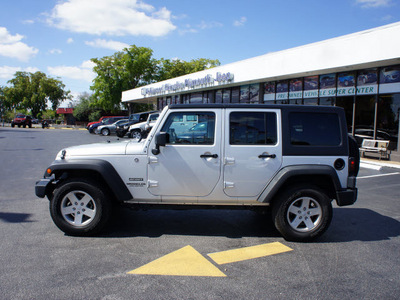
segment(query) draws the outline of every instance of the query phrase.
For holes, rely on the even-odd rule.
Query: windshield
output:
[[[129,119],[132,121],[138,121],[139,120],[139,116],[141,115],[137,114],[133,114],[135,115],[131,115]]]

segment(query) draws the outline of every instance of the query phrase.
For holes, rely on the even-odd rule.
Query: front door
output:
[[[200,112],[191,110],[174,110],[166,116],[166,120],[162,126],[160,132],[167,132],[169,136],[169,141],[165,147],[160,147],[160,153],[156,155],[149,154],[148,175],[148,189],[151,194],[159,196],[188,196],[203,197],[209,195],[213,190],[220,179],[221,165],[221,111],[206,110]]]
[[[226,111],[225,134],[224,179],[224,191],[226,195],[233,197],[257,197],[279,169],[282,161],[281,142],[279,135],[278,124],[280,124],[280,110],[268,109],[263,110],[259,109],[255,110],[247,109],[230,109]]]

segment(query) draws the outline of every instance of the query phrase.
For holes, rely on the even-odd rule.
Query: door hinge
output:
[[[148,180],[147,184],[148,188],[157,187],[158,187],[158,181],[150,180]]]
[[[154,163],[158,163],[158,158],[154,156],[148,156],[148,163],[150,164]]]
[[[235,164],[235,158],[231,157],[225,157],[224,162],[225,165],[231,165]]]
[[[230,182],[224,181],[224,188],[226,189],[230,188],[234,188],[235,187],[235,183],[234,182]]]

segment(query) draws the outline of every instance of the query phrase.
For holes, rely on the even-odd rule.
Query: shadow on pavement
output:
[[[33,222],[29,220],[28,220],[31,215],[32,214],[18,213],[8,213],[0,212],[0,220],[10,223],[20,223]]]
[[[273,238],[280,237],[271,220],[270,214],[262,214],[251,211],[233,210],[165,210],[134,211],[127,209],[120,209],[111,223],[108,230],[103,233],[102,237],[114,238],[142,236],[149,237],[158,237],[166,234],[171,235],[224,236],[231,238],[252,237],[262,237]],[[334,208],[333,220],[327,232],[315,242],[320,243],[330,243],[360,241],[377,241],[386,240],[400,236],[400,222],[395,219],[382,215],[372,210],[360,208]]]

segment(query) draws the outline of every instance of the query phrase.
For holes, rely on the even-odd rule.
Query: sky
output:
[[[142,0],[33,0],[0,0],[3,4],[0,13],[0,85],[6,87],[17,71],[35,72],[40,71],[51,77],[60,79],[75,98],[83,92],[91,92],[90,87],[96,75],[92,70],[93,64],[90,60],[110,55],[132,45],[152,48],[154,58],[177,59],[188,61],[199,58],[218,59],[222,65],[269,53],[287,49],[344,35],[400,21],[400,0],[249,0],[245,1],[223,0]]]

